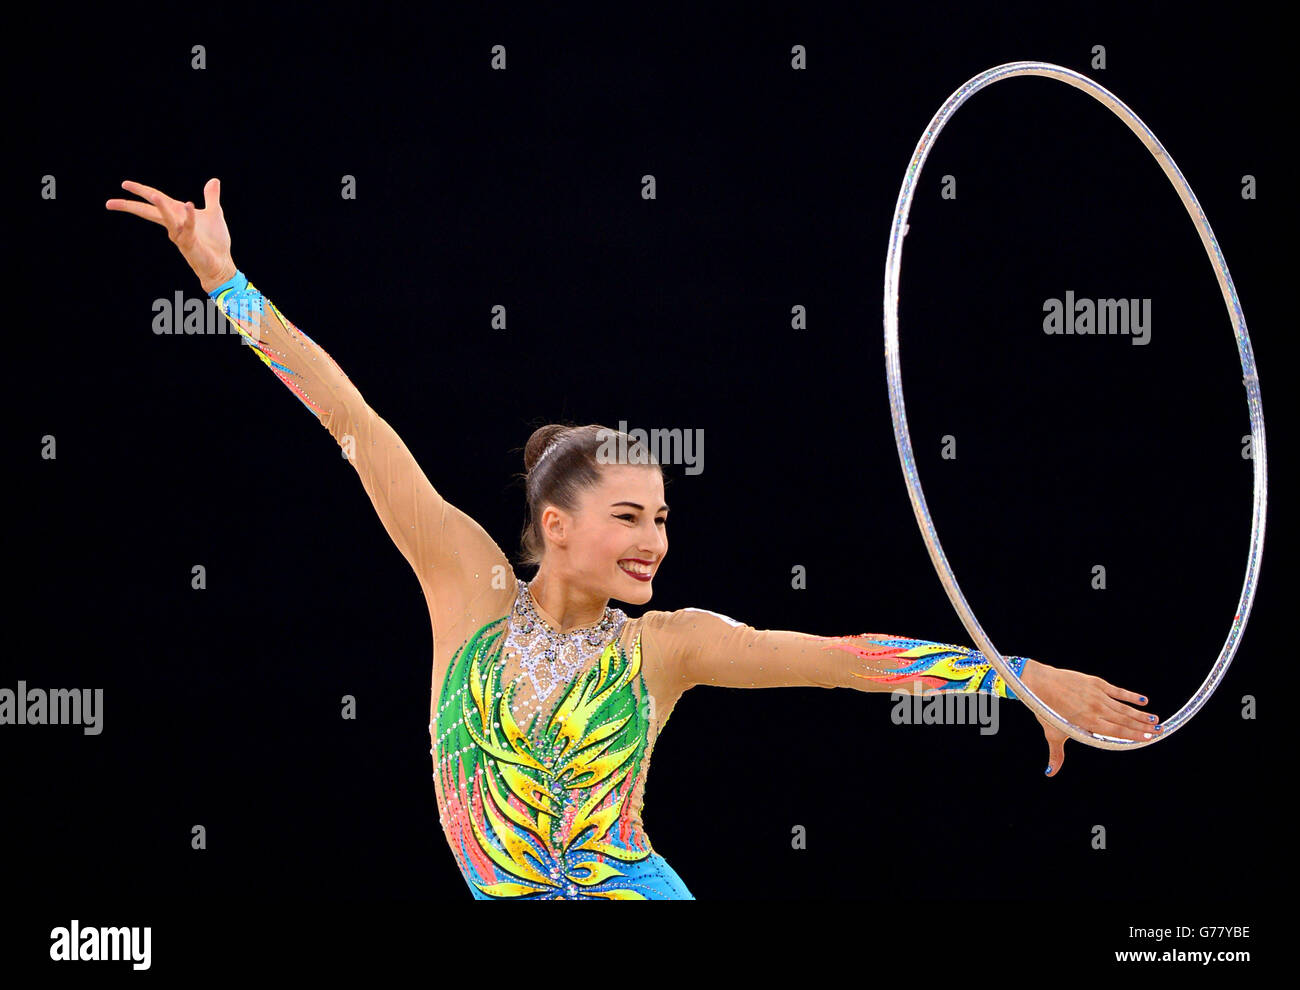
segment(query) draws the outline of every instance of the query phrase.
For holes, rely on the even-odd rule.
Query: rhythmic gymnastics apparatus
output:
[[[821,636],[784,630],[761,630],[707,610],[648,611],[634,619],[608,602],[646,605],[668,548],[662,468],[655,463],[606,463],[599,450],[608,437],[630,438],[602,427],[548,425],[534,432],[525,446],[527,516],[521,563],[539,565],[531,583],[518,579],[506,555],[477,522],[438,494],[394,429],[371,407],[328,353],[285,317],[234,265],[217,180],[205,184],[203,210],[133,181],[121,185],[146,201],[110,199],[105,206],[161,224],[228,320],[345,450],[387,531],[420,580],[434,632],[430,725],[435,787],[443,831],[475,899],[692,899],[687,887],[652,846],[641,825],[644,787],[654,745],[680,696],[693,685],[755,688],[796,686],[847,687],[869,692],[980,692],[1011,700],[1016,697],[979,651],[894,635]],[[1038,698],[1090,731],[1130,740],[1149,739],[1162,730],[1156,717],[1133,708],[1147,699],[1090,675],[1009,656],[1009,667]],[[1060,771],[1066,735],[1039,717],[1049,743],[1049,777]]]

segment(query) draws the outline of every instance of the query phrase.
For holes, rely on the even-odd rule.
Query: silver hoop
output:
[[[884,298],[885,347],[891,410],[901,464],[916,517],[936,571],[963,624],[993,668],[1034,712],[1077,741],[1099,748],[1120,750],[1142,748],[1172,735],[1197,713],[1220,683],[1234,657],[1252,607],[1263,544],[1267,498],[1266,446],[1259,382],[1244,315],[1219,244],[1193,192],[1169,154],[1142,120],[1110,91],[1075,71],[1050,63],[1023,61],[998,65],[970,79],[948,98],[931,120],[915,150],[898,197],[885,269]],[[902,246],[916,181],[934,140],[955,110],[976,92],[1002,79],[1030,74],[1060,80],[1092,96],[1115,113],[1140,138],[1170,180],[1196,226],[1218,279],[1238,344],[1252,430],[1254,485],[1251,540],[1245,578],[1231,629],[1215,664],[1194,695],[1177,713],[1163,722],[1164,731],[1148,740],[1130,740],[1094,733],[1065,720],[1024,685],[987,637],[964,598],[937,537],[917,474],[906,418],[899,360],[898,303]]]

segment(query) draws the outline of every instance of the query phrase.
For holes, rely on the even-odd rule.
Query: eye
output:
[[[618,515],[614,518],[631,521],[635,521],[635,515],[631,513],[627,513],[625,514]],[[666,517],[659,517],[655,520],[658,525],[666,525]]]

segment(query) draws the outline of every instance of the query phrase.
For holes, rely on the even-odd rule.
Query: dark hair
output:
[[[521,552],[518,562],[523,565],[540,565],[545,547],[540,525],[541,514],[548,503],[566,512],[576,512],[582,492],[596,486],[601,480],[601,462],[596,458],[601,448],[610,443],[624,443],[630,461],[656,467],[667,483],[662,467],[646,446],[619,431],[596,425],[551,424],[535,429],[524,447],[524,472],[515,476],[524,482],[527,515],[521,538]]]

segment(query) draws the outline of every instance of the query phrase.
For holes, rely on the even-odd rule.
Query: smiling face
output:
[[[583,493],[577,513],[570,514],[549,505],[543,510],[540,522],[547,544],[544,567],[567,582],[594,595],[635,605],[647,603],[652,595],[652,579],[668,549],[666,525],[667,513],[662,475],[656,466],[607,464],[600,467],[601,482]]]

